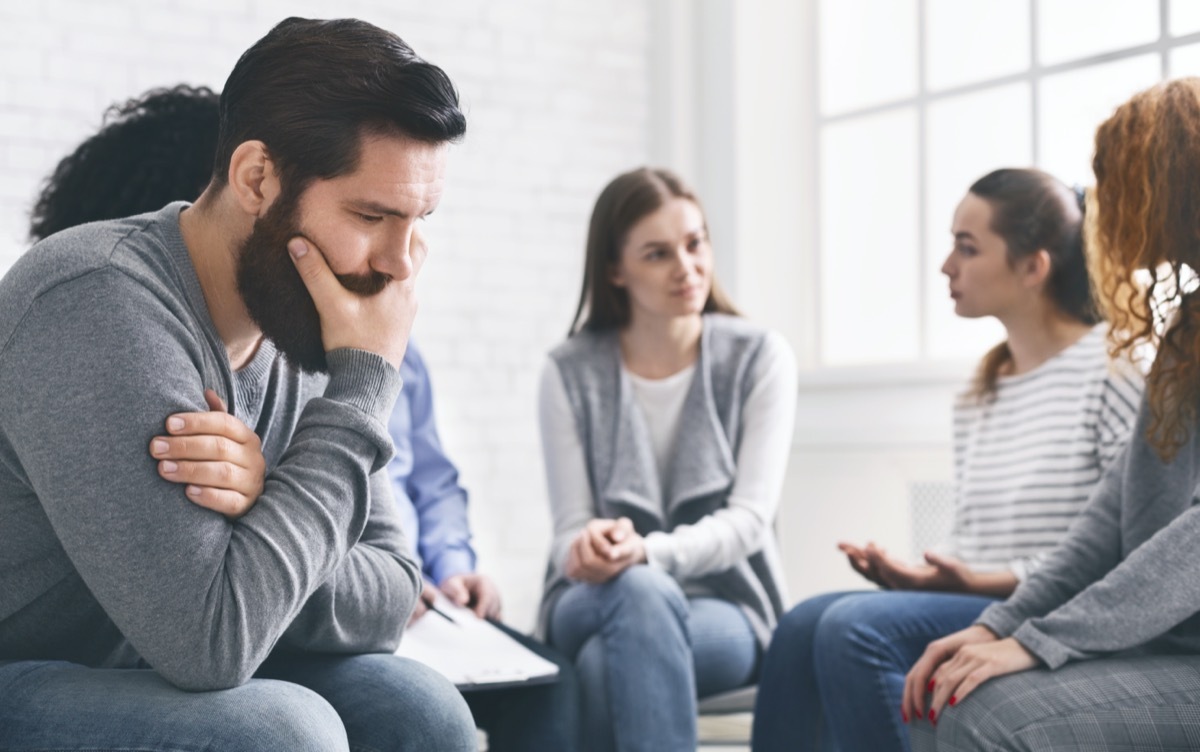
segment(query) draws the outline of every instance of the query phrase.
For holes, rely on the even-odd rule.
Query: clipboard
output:
[[[395,655],[416,660],[436,670],[462,690],[482,690],[552,682],[557,680],[558,667],[527,648],[491,623],[476,616],[471,610],[455,605],[438,592],[432,609],[405,630]]]

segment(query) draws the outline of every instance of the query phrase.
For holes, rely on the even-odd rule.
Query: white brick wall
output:
[[[591,201],[612,174],[647,161],[650,150],[650,0],[342,0],[338,2],[282,0],[105,0],[47,0],[36,3],[7,2],[0,6],[0,274],[24,251],[29,208],[41,180],[67,151],[97,127],[104,107],[149,88],[183,81],[220,88],[238,55],[285,15],[358,16],[399,33],[424,56],[444,67],[458,86],[468,117],[468,138],[453,152],[446,196],[430,227],[433,253],[424,273],[417,336],[433,372],[443,437],[472,495],[471,514],[483,570],[496,576],[505,595],[507,620],[522,628],[532,625],[550,533],[535,418],[535,387],[545,351],[564,336],[574,306],[582,267],[582,249]]]

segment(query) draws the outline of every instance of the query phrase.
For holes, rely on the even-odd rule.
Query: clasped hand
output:
[[[614,519],[598,518],[591,520],[577,536],[571,546],[566,565],[566,575],[574,580],[597,584],[607,582],[632,565],[646,562],[646,557],[643,537],[636,532],[631,521],[625,517]]]

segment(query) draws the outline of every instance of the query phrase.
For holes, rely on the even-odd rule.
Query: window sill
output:
[[[915,386],[956,386],[965,384],[974,372],[975,365],[973,361],[951,361],[947,360],[858,366],[824,367],[800,371],[798,379],[800,393],[832,390],[853,390]]]

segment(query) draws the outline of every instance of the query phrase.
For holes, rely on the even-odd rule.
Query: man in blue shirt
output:
[[[547,647],[498,623],[501,605],[498,589],[487,575],[477,572],[467,513],[467,492],[458,484],[458,471],[442,449],[436,426],[430,378],[417,347],[410,341],[400,369],[403,387],[388,424],[396,449],[388,469],[405,534],[417,544],[415,553],[427,580],[425,601],[430,602],[434,586],[453,601],[489,619],[515,639],[560,667],[557,681],[547,684],[464,691],[478,727],[487,731],[489,750],[571,750],[577,747],[578,690],[572,664]],[[425,610],[419,603],[413,620],[420,618]]]

